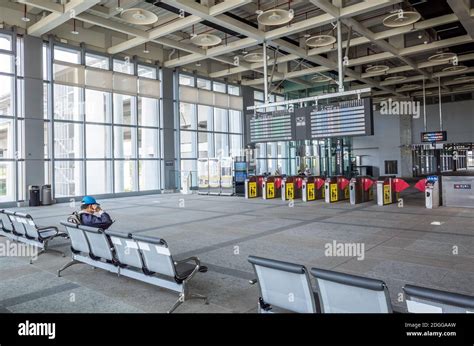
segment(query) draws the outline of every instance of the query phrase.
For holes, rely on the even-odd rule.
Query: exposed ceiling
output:
[[[197,70],[214,78],[224,78],[259,88],[263,86],[263,61],[249,62],[243,57],[250,53],[263,53],[263,41],[268,45],[268,65],[270,90],[291,86],[292,90],[312,88],[334,84],[337,79],[338,67],[337,43],[319,47],[308,47],[305,42],[309,37],[321,35],[336,36],[335,22],[339,19],[342,24],[342,44],[347,60],[344,70],[346,88],[354,89],[372,87],[375,96],[417,96],[424,80],[427,88],[437,89],[441,77],[442,93],[456,93],[459,88],[473,83],[472,79],[459,77],[474,76],[474,12],[472,0],[366,0],[290,0],[199,0],[11,0],[2,2],[0,6],[15,10],[22,18],[25,5],[29,22],[23,23],[27,33],[36,36],[54,34],[60,37],[66,26],[79,25],[75,41],[89,43],[81,31],[109,30],[120,35],[120,39],[109,40],[104,50],[111,54],[130,54],[147,45],[147,59],[159,60],[164,67]],[[293,16],[288,24],[270,26],[262,25],[257,18],[260,13],[273,9],[290,10]],[[419,18],[415,23],[396,27],[387,27],[382,21],[389,15],[396,15],[400,9]],[[197,46],[191,40],[195,35],[217,35],[203,38],[205,43],[209,37],[221,42],[214,46]],[[428,57],[441,52],[455,52],[456,58],[448,61],[432,61]],[[385,66],[379,74],[366,72],[378,64]],[[6,25],[16,25],[18,18],[3,17]],[[466,68],[452,71],[445,70],[456,63]],[[324,75],[331,79],[321,82],[313,78]],[[152,24],[137,24],[151,18]],[[406,85],[415,85],[411,91]],[[129,11],[134,8],[144,11]]]

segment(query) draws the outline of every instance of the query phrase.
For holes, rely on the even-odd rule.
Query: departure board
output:
[[[349,136],[373,135],[373,112],[372,103],[370,98],[359,99],[330,104],[320,104],[314,107],[310,115],[311,123],[311,138],[323,138]]]
[[[262,113],[258,113],[250,118],[250,141],[254,143],[280,141],[287,141],[294,140],[294,128],[293,113],[286,111],[279,111]]]

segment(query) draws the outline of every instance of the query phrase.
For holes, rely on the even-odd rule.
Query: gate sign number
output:
[[[274,198],[275,196],[275,190],[274,183],[272,182],[268,182],[267,185],[267,198]]]
[[[307,200],[315,200],[315,185],[314,183],[311,183],[307,184]]]
[[[421,141],[424,142],[432,143],[446,141],[447,139],[447,132],[445,131],[437,131],[433,132],[422,132],[421,135]]]
[[[287,194],[286,199],[289,200],[293,200],[294,198],[294,183],[287,183],[286,186],[286,190]]]
[[[459,190],[471,190],[472,187],[471,184],[454,184],[454,189]]]

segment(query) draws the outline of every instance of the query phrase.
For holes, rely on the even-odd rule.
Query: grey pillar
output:
[[[162,142],[162,149],[164,164],[163,176],[165,189],[177,189],[177,166],[175,168],[177,155],[176,156],[175,121],[176,108],[175,101],[174,71],[172,69],[164,68],[162,70],[162,89],[163,93],[162,112],[162,125],[163,129]]]
[[[43,84],[42,61],[42,51],[43,43],[42,39],[30,36],[24,36],[24,91],[25,141],[24,145],[25,151],[25,182],[27,194],[26,199],[29,199],[27,188],[30,185],[40,185],[44,184],[44,131],[43,108]]]

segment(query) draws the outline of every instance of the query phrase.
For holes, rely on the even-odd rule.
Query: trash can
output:
[[[47,184],[42,186],[42,205],[51,205],[52,203],[52,198],[51,185]]]
[[[40,204],[40,190],[39,186],[34,185],[30,185],[29,188],[29,206],[39,206]]]

